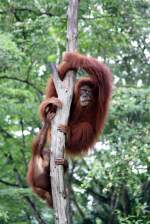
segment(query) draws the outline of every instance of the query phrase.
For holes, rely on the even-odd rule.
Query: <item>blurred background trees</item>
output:
[[[79,33],[78,40],[80,52],[94,56],[107,63],[113,72],[114,82],[114,87],[109,116],[105,130],[95,147],[94,151],[84,159],[71,162],[69,174],[71,184],[71,205],[73,217],[73,224],[150,224],[150,138],[150,69],[150,2],[146,0],[123,1],[119,0],[88,0],[80,2],[79,19]],[[40,127],[38,112],[38,106],[43,97],[44,88],[50,73],[48,61],[59,61],[65,48],[67,11],[68,1],[52,0],[6,0],[0,2],[0,88],[1,92],[0,105],[0,223],[4,224],[9,223],[21,224],[26,223],[53,223],[52,212],[31,192],[26,183],[26,176],[27,164],[31,154],[31,142]]]

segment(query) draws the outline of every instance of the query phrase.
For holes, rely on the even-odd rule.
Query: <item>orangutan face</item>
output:
[[[92,101],[93,97],[93,93],[91,87],[87,85],[83,85],[82,87],[81,85],[80,92],[80,96],[79,101],[80,99],[80,105],[83,107],[88,106]]]

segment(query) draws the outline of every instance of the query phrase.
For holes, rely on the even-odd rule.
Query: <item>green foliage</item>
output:
[[[7,223],[8,219],[8,213],[0,209],[0,223],[3,224]]]
[[[150,54],[150,44],[149,33],[150,22],[149,18],[150,10],[150,3],[146,0],[123,1],[119,0],[88,0],[80,2],[78,28],[78,40],[79,50],[84,53],[99,57],[111,67],[114,78],[114,88],[108,121],[104,133],[100,138],[95,151],[85,158],[71,162],[69,185],[72,185],[71,203],[73,218],[72,223],[77,224],[149,224],[150,202],[150,178],[149,174],[150,168],[150,144],[149,135],[150,111],[149,107],[150,97],[150,78],[149,74]],[[31,154],[31,142],[40,125],[38,114],[38,106],[43,97],[43,91],[49,75],[49,62],[60,61],[62,53],[66,48],[66,29],[68,1],[52,0],[38,0],[34,1],[28,0],[0,1],[0,88],[1,92],[0,105],[0,178],[0,223],[4,224],[15,223],[21,224],[26,223],[53,223],[52,211],[27,188],[26,177],[27,164]]]

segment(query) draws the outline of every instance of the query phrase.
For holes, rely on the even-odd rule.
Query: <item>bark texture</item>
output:
[[[53,64],[52,66],[54,83],[57,91],[58,97],[62,102],[63,108],[57,110],[57,114],[52,122],[51,133],[51,149],[50,166],[50,170],[52,190],[53,202],[55,218],[55,224],[71,224],[69,215],[68,206],[67,194],[64,181],[63,169],[63,165],[55,165],[55,159],[60,159],[64,158],[65,141],[65,137],[63,133],[59,132],[57,129],[60,124],[67,125],[72,98],[73,94],[73,90],[75,81],[75,76],[72,72],[68,72],[64,81],[63,82],[59,79],[56,68]],[[77,20],[79,0],[69,0],[68,14],[67,35],[67,46],[66,51],[73,51],[77,49]]]

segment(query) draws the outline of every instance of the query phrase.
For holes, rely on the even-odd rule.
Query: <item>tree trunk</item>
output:
[[[52,77],[57,91],[58,97],[62,102],[63,108],[57,110],[56,116],[52,122],[51,131],[51,146],[50,167],[50,171],[52,191],[53,203],[55,218],[55,224],[70,224],[69,212],[67,208],[68,208],[67,202],[68,202],[67,198],[66,189],[64,184],[64,180],[63,169],[62,165],[56,165],[55,162],[56,159],[63,159],[64,157],[65,142],[65,138],[64,134],[58,131],[57,129],[60,124],[67,125],[69,114],[72,99],[75,80],[75,76],[72,72],[68,72],[64,81],[62,82],[59,78],[54,64],[52,67],[53,73]],[[68,15],[67,38],[67,51],[74,51],[77,47],[77,19],[79,0],[69,0]]]

